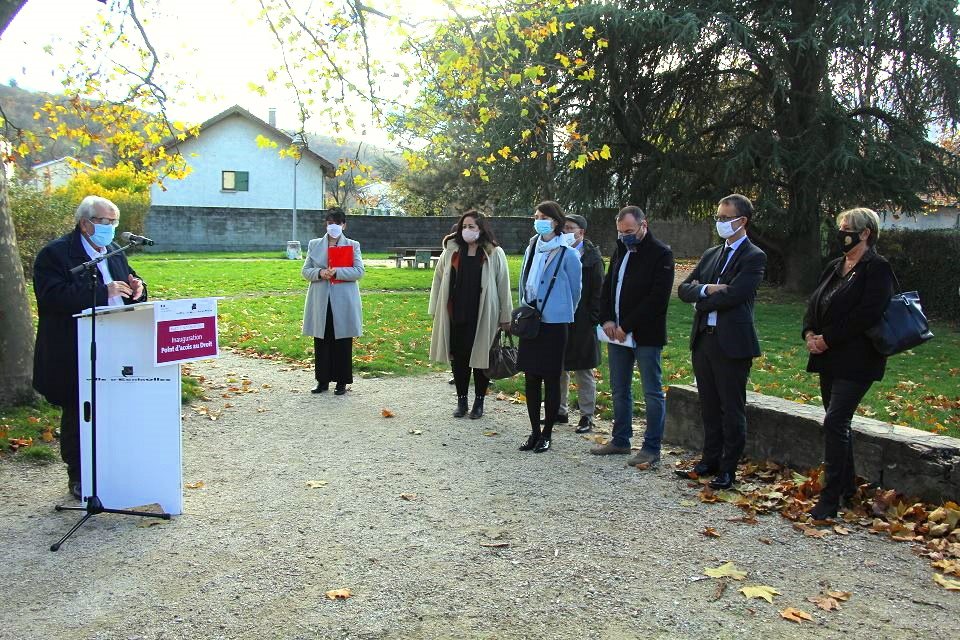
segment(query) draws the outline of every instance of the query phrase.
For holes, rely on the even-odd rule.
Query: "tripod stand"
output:
[[[85,497],[86,506],[80,507],[56,505],[55,511],[84,511],[84,515],[70,530],[51,546],[50,550],[54,552],[76,531],[93,516],[103,513],[107,513],[145,517],[154,517],[168,520],[172,517],[167,513],[155,513],[104,507],[98,495],[97,486],[97,422],[96,399],[97,378],[96,369],[96,325],[97,287],[99,272],[99,263],[130,248],[133,244],[129,244],[86,262],[69,270],[74,274],[85,271],[87,273],[91,295],[90,334],[90,402],[85,405],[84,414],[89,417],[91,428],[91,495]]]

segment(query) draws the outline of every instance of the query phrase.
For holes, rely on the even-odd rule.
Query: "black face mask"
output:
[[[837,232],[837,238],[841,248],[844,253],[847,253],[860,243],[860,232],[852,231],[845,231],[841,230]]]

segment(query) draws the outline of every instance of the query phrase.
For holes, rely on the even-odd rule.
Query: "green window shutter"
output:
[[[235,182],[237,191],[249,191],[249,172],[239,171],[235,173]]]

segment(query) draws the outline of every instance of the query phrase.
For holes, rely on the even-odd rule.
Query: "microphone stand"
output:
[[[105,508],[98,495],[97,486],[97,422],[96,399],[97,376],[96,371],[96,330],[97,286],[99,271],[99,263],[114,255],[124,252],[136,243],[131,243],[70,269],[70,273],[75,274],[85,271],[87,272],[92,301],[90,318],[91,326],[90,351],[90,403],[85,403],[84,416],[89,415],[91,428],[91,474],[92,478],[91,495],[85,497],[86,506],[82,507],[55,505],[55,511],[85,511],[84,515],[69,531],[50,547],[51,551],[56,552],[64,542],[88,520],[95,515],[106,513],[146,517],[155,517],[170,521],[171,515],[165,512],[155,513],[121,509]]]

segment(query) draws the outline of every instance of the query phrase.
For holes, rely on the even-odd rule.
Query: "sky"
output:
[[[255,0],[160,0],[155,3],[163,13],[146,26],[152,43],[162,52],[170,53],[171,58],[163,63],[165,73],[188,79],[196,89],[176,94],[170,109],[173,118],[191,122],[202,122],[236,103],[266,121],[269,107],[276,107],[278,127],[297,129],[297,107],[291,93],[281,87],[270,86],[268,96],[261,96],[248,89],[250,81],[265,84],[267,71],[280,60],[273,37],[265,26],[254,21],[261,5]],[[79,25],[95,25],[98,13],[107,12],[102,4],[93,0],[29,0],[0,39],[0,82],[6,83],[13,78],[21,88],[54,92],[61,91],[59,65],[70,62],[75,56],[72,45],[79,35]],[[417,0],[403,3],[404,10],[422,16],[437,15],[440,0]],[[375,144],[388,144],[386,134],[368,126],[365,141]],[[311,122],[307,129],[324,135],[324,122]],[[367,2],[388,11],[393,1]],[[297,0],[309,5],[320,5],[312,0]],[[390,46],[378,39],[380,46]]]

